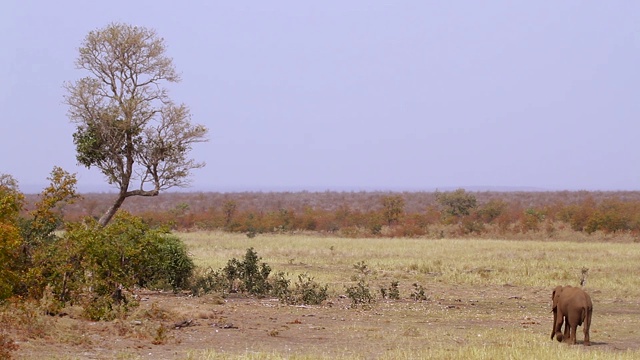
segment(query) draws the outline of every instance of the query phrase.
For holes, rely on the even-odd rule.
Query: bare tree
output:
[[[116,200],[99,221],[104,227],[129,196],[157,196],[161,190],[188,185],[190,170],[203,167],[204,163],[196,162],[187,156],[194,143],[207,141],[206,136],[208,130],[203,125],[193,125],[188,107],[183,104],[176,105],[169,97],[167,91],[162,85],[168,82],[179,82],[180,78],[174,67],[172,59],[166,56],[164,40],[158,36],[154,30],[120,23],[112,23],[104,28],[89,32],[80,47],[76,67],[88,72],[88,76],[71,83],[65,83],[66,91],[65,102],[69,107],[68,116],[77,126],[73,139],[76,149],[78,162],[88,168],[96,167],[104,174],[109,184],[115,185],[119,191]]]

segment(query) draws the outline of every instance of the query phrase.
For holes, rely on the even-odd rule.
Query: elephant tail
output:
[[[582,308],[580,321],[579,321],[578,325],[586,324],[590,324],[591,315],[592,309],[591,307],[586,306]]]

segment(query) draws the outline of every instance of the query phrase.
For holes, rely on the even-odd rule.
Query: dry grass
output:
[[[354,271],[353,264],[364,261],[371,271],[370,282],[374,291],[394,280],[400,280],[402,301],[396,302],[378,302],[372,311],[339,330],[348,345],[361,344],[361,351],[346,348],[340,353],[340,344],[333,344],[338,350],[329,354],[319,350],[293,354],[282,351],[267,352],[259,350],[230,355],[212,350],[190,354],[195,358],[287,359],[362,358],[397,359],[431,358],[440,359],[486,359],[503,358],[526,359],[557,358],[596,359],[632,359],[640,357],[635,338],[639,325],[640,305],[637,300],[640,295],[640,247],[631,243],[587,243],[536,241],[389,239],[349,239],[300,235],[261,236],[250,240],[243,235],[213,233],[181,233],[200,266],[221,267],[228,258],[242,256],[246,248],[253,247],[275,270],[295,274],[305,271],[321,282],[328,283],[334,295],[342,294]],[[588,268],[587,289],[592,295],[596,307],[591,339],[598,339],[591,348],[571,347],[549,341],[550,321],[549,304],[550,289],[559,284],[579,285],[582,268]],[[425,303],[408,302],[411,283],[423,284],[431,300]],[[370,344],[386,344],[381,352],[374,354],[366,352]],[[381,315],[387,319],[376,321],[371,313]]]
[[[223,267],[229,259],[242,257],[250,246],[276,271],[288,272],[293,280],[297,274],[305,272],[322,284],[329,284],[330,299],[322,306],[285,306],[272,299],[220,298],[213,295],[198,298],[151,292],[141,293],[140,307],[127,318],[105,323],[92,323],[72,317],[52,318],[26,311],[19,313],[0,312],[0,319],[16,326],[11,336],[19,342],[18,358],[31,359],[41,358],[72,359],[92,358],[99,359],[387,359],[535,359],[558,358],[585,359],[640,359],[640,346],[637,341],[640,329],[640,247],[631,243],[590,243],[535,241],[392,239],[350,239],[302,235],[260,235],[252,240],[241,234],[197,232],[178,234],[186,243],[198,266]],[[551,322],[550,303],[551,289],[560,283],[578,285],[583,267],[589,268],[587,288],[594,301],[594,318],[591,331],[592,347],[570,346],[550,340]],[[341,298],[356,272],[354,264],[363,262],[369,270],[368,281],[378,300],[370,309],[351,308],[349,299]],[[401,300],[381,300],[378,291],[380,286],[389,286],[391,281],[399,281]],[[414,301],[410,297],[414,282],[423,285],[428,301]],[[193,326],[172,330],[172,324],[193,318]],[[46,323],[46,334],[35,332]],[[160,334],[160,325],[170,330]]]
[[[292,273],[307,272],[318,281],[330,284],[333,292],[342,293],[342,285],[350,280],[348,274],[354,274],[353,265],[363,261],[375,272],[374,277],[380,284],[394,278],[406,282],[438,283],[456,285],[507,285],[550,289],[559,284],[579,285],[582,268],[589,268],[586,288],[598,291],[602,300],[640,297],[640,247],[633,243],[591,243],[459,239],[451,240],[401,239],[350,239],[312,236],[308,235],[265,235],[250,239],[241,234],[195,232],[181,234],[181,238],[187,243],[197,265],[206,267],[221,268],[232,257],[241,258],[248,247],[252,247],[274,270]]]

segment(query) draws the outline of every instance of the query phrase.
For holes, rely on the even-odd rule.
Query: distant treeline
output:
[[[305,192],[263,193],[257,192],[235,193],[165,193],[155,197],[136,197],[128,199],[123,208],[153,225],[163,224],[180,231],[199,230],[220,230],[246,233],[251,236],[263,233],[274,233],[308,231],[350,237],[381,236],[416,237],[499,237],[552,238],[560,235],[569,236],[570,232],[611,238],[622,237],[635,240],[640,234],[640,192],[589,192],[585,191],[539,192],[471,192],[460,189],[447,192]],[[82,199],[62,209],[66,220],[75,220],[88,216],[98,218],[112,202],[112,194],[84,194]],[[38,200],[36,195],[27,195],[27,209]]]

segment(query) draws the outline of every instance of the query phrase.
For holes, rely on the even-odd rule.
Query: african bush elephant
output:
[[[551,340],[555,336],[559,342],[567,341],[571,344],[576,344],[576,330],[578,326],[583,325],[584,339],[584,346],[590,346],[589,335],[589,331],[591,322],[593,307],[590,296],[580,288],[569,286],[558,286],[553,290],[552,297],[552,310],[554,314],[554,321],[551,336]],[[561,331],[563,321],[565,325],[564,335]]]

